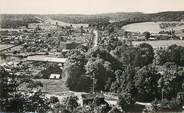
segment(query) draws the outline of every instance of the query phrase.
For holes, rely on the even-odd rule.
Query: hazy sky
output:
[[[118,12],[141,12],[150,13],[164,11],[174,11],[183,10],[184,12],[184,0],[0,0],[0,13],[41,13],[43,14],[50,13],[70,14],[70,13],[75,14],[94,14],[99,13]]]

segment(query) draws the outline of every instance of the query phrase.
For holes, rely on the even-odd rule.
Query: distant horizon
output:
[[[128,12],[128,13],[135,12],[141,12],[146,14],[162,12],[171,11],[184,11],[184,0],[0,0],[0,14],[74,14],[91,15],[109,13]]]
[[[88,14],[82,13],[84,14],[80,13],[0,13],[0,14],[4,14],[7,15],[5,14],[10,15],[96,15],[107,14],[111,14],[115,13],[113,14],[118,13],[135,13],[150,14],[160,13],[167,12],[184,12],[184,10],[175,10],[171,11],[170,10],[166,11],[163,11],[150,13],[140,12],[123,12],[125,11],[119,12],[110,12],[100,13],[96,13],[92,14],[94,13]]]

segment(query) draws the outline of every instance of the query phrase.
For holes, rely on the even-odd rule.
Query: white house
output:
[[[50,74],[50,79],[60,79],[61,77],[61,75],[59,74]]]

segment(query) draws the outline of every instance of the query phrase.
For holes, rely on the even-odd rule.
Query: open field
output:
[[[77,27],[82,27],[80,26],[87,27],[88,27],[88,24],[76,24],[63,22],[58,20],[54,20],[54,19],[49,18],[45,21],[54,25],[56,24],[56,23],[61,26],[70,26],[71,25],[76,28]]]
[[[171,45],[175,44],[179,46],[184,46],[184,40],[160,40],[156,41],[135,41],[131,42],[134,44],[132,45],[136,45],[135,46],[140,44],[143,43],[147,43],[151,45],[152,45],[153,48],[163,47],[167,47]]]
[[[44,79],[37,79],[37,80],[42,82],[43,86],[43,89],[42,90],[46,92],[50,93],[63,92],[68,91],[70,90],[66,87],[65,82],[64,80],[60,79],[56,80]]]
[[[86,94],[86,92],[78,92],[70,91],[66,86],[64,83],[65,81],[61,79],[57,80],[45,79],[37,79],[37,81],[41,81],[42,82],[44,87],[43,87],[42,91],[47,92],[46,95],[46,97],[57,96],[61,103],[63,99],[71,95],[74,95],[78,97],[79,98],[78,102],[80,103],[78,104],[82,104],[82,99],[81,94]],[[115,105],[117,104],[117,100],[118,98],[116,96],[105,94],[105,100],[111,105]]]
[[[127,25],[122,27],[122,29],[127,30],[125,31],[135,32],[139,32],[144,33],[142,32],[148,31],[152,33],[158,33],[163,30],[170,30],[171,28],[169,27],[165,29],[161,29],[159,25],[159,24],[164,23],[179,23],[174,21],[172,22],[148,22],[136,23]],[[174,31],[175,30],[179,30],[184,29],[184,25],[180,26],[172,27]]]

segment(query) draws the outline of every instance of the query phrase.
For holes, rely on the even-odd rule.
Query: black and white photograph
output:
[[[184,113],[184,0],[0,0],[0,113]]]

